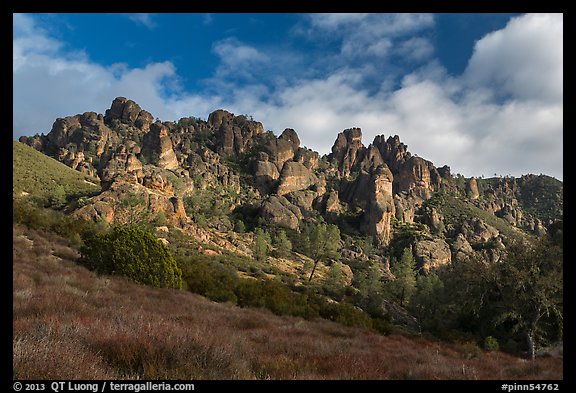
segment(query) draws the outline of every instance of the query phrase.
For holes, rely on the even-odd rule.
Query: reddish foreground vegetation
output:
[[[280,317],[263,310],[245,309],[213,302],[185,291],[151,288],[131,283],[122,278],[98,276],[72,262],[78,255],[62,238],[14,226],[13,249],[13,353],[13,378],[18,379],[515,379],[563,379],[563,359],[548,357],[529,362],[500,352],[485,352],[474,346],[450,344],[397,335],[383,336],[367,330],[345,327],[325,320],[307,321],[293,317]]]

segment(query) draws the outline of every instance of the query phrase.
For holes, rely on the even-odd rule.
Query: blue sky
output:
[[[287,127],[296,129],[304,146],[328,154],[338,132],[351,127],[362,127],[365,146],[377,135],[398,135],[413,153],[432,161],[436,166],[450,165],[453,172],[471,176],[514,175],[540,172],[563,179],[563,14],[210,14],[15,14],[13,18],[13,92],[14,108],[13,137],[49,132],[54,119],[88,111],[104,113],[116,96],[130,97],[160,120],[177,120],[190,115],[206,119],[209,113],[221,107],[237,114],[249,114],[279,135]]]

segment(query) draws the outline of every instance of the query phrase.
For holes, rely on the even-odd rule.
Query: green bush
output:
[[[202,255],[193,255],[183,266],[183,277],[188,289],[193,292],[209,298],[215,301],[236,303],[237,299],[233,289],[238,285],[238,280],[237,273],[231,268],[213,261],[213,257]]]
[[[368,328],[372,328],[373,326],[372,320],[368,314],[356,308],[350,304],[341,302],[342,303],[328,303],[326,302],[320,310],[320,316],[327,319],[340,323],[347,326],[354,326]]]
[[[137,227],[120,226],[115,228],[109,233],[96,235],[85,240],[85,244],[81,249],[81,263],[100,274],[112,274],[125,276],[136,282],[154,286],[180,289],[182,285],[182,273],[166,246],[151,233]]]
[[[487,336],[484,341],[484,349],[488,351],[498,351],[499,349],[499,344],[496,338],[495,338],[491,336]]]

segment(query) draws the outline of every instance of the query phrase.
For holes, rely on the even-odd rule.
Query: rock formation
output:
[[[166,169],[174,169],[180,167],[174,151],[171,140],[168,134],[168,128],[160,122],[157,122],[150,125],[150,131],[143,136],[142,144],[141,157],[147,162]]]
[[[338,134],[329,155],[322,156],[303,146],[295,129],[287,128],[276,138],[273,132],[265,132],[262,123],[221,109],[211,112],[206,121],[195,117],[182,118],[175,122],[158,120],[132,100],[118,96],[104,114],[89,112],[57,119],[48,134],[19,138],[25,143],[74,169],[99,178],[103,190],[99,195],[84,200],[74,214],[85,218],[113,223],[123,223],[140,220],[154,222],[156,217],[209,241],[209,230],[201,230],[196,225],[199,215],[214,214],[208,225],[217,232],[230,233],[237,217],[251,221],[298,230],[303,221],[324,220],[331,223],[346,222],[351,233],[371,236],[379,248],[412,246],[422,271],[429,271],[451,262],[464,260],[474,254],[494,263],[501,257],[508,232],[500,230],[502,222],[540,236],[562,216],[562,184],[542,175],[485,179],[453,177],[449,166],[437,167],[431,162],[410,153],[398,136],[377,135],[367,147],[363,145],[361,128],[348,128]],[[462,203],[471,208],[459,215],[450,210]],[[489,214],[468,217],[479,208]]]
[[[391,219],[395,214],[395,209],[392,192],[393,177],[391,172],[385,164],[376,168],[371,178],[369,186],[368,206],[363,219],[364,227],[368,233],[376,237],[382,245],[388,245],[391,235]]]

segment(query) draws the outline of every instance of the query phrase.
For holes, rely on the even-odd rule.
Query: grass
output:
[[[75,198],[94,195],[100,192],[100,186],[99,179],[92,177],[72,169],[56,160],[37,151],[33,148],[17,141],[13,141],[13,198],[24,197],[33,200],[40,205],[46,205],[59,189],[63,189],[65,198],[69,200]]]
[[[186,291],[152,288],[134,284],[118,277],[98,276],[75,264],[76,253],[68,241],[54,234],[14,225],[13,238],[13,379],[344,379],[563,379],[563,360],[555,357],[538,358],[531,363],[497,351],[487,352],[478,349],[474,357],[464,356],[460,345],[394,335],[382,336],[366,329],[347,327],[322,319],[307,321],[297,317],[277,316],[268,311],[237,307],[224,303],[216,303]]]

